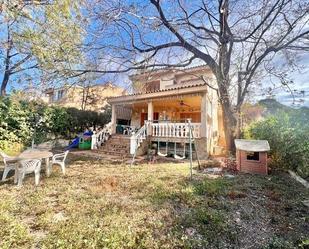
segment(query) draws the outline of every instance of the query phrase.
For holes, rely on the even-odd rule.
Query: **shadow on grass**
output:
[[[141,195],[140,198],[147,199],[155,209],[168,208],[170,213],[169,214],[173,221],[173,226],[175,234],[180,234],[185,247],[192,248],[234,248],[238,243],[235,228],[228,222],[227,211],[227,207],[224,201],[231,185],[230,180],[222,178],[214,179],[199,178],[191,180],[185,176],[181,180],[169,182],[172,178],[168,177],[152,178],[152,181],[145,185],[143,185],[144,195]]]

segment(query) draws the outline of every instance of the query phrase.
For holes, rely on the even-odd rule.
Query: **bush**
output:
[[[86,128],[88,127],[92,127],[96,128],[98,126],[103,126],[111,121],[111,109],[110,107],[106,107],[103,113],[97,113],[99,112],[81,110],[74,108],[69,108],[65,111],[71,116],[70,123],[71,131],[73,132],[77,130],[82,131]]]
[[[21,145],[29,146],[33,138],[36,144],[38,144],[46,141],[53,137],[64,138],[70,138],[70,134],[82,132],[87,127],[103,126],[109,122],[111,114],[110,108],[106,108],[105,113],[99,113],[91,111],[84,111],[73,108],[65,108],[54,106],[48,106],[42,103],[31,101],[25,101],[13,95],[9,97],[0,98],[0,150],[3,150],[7,152],[17,152],[15,148],[21,149]]]
[[[20,153],[23,149],[23,144],[18,143],[14,142],[10,142],[5,140],[0,140],[0,150],[2,150],[6,153],[10,155],[16,155]]]
[[[307,118],[296,110],[295,113],[279,113],[275,116],[270,116],[264,120],[253,123],[244,133],[245,138],[258,139],[263,139],[268,140],[271,149],[270,153],[271,159],[271,166],[280,168],[291,169],[298,172],[302,177],[309,177],[309,120],[306,121]]]

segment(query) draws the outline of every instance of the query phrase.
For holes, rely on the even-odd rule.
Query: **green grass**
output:
[[[124,165],[111,165],[101,161],[87,161],[84,157],[77,160],[71,161],[65,177],[56,169],[48,179],[43,175],[39,186],[35,188],[33,177],[27,177],[21,190],[14,186],[12,179],[0,185],[0,248],[133,248],[233,248],[246,248],[249,242],[257,248],[274,248],[281,241],[287,241],[287,245],[296,246],[306,240],[308,215],[302,207],[301,200],[309,197],[309,193],[285,175],[279,175],[268,177],[240,175],[232,179],[209,179],[201,174],[196,174],[191,182],[187,164],[170,164],[142,165],[131,168]],[[260,225],[269,231],[264,241],[250,241],[252,234],[258,238],[265,235],[259,233]]]

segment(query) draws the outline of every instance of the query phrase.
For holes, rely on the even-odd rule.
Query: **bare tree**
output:
[[[300,0],[249,0],[245,1],[231,0],[196,0],[192,1],[176,0],[167,1],[153,0],[145,1],[145,5],[139,1],[127,3],[122,1],[89,0],[88,18],[96,23],[95,28],[88,30],[89,37],[86,51],[93,55],[93,61],[98,67],[78,70],[75,75],[83,74],[88,72],[107,73],[127,72],[136,69],[150,69],[160,67],[183,67],[199,61],[209,66],[217,81],[219,99],[223,109],[225,132],[228,148],[233,148],[233,137],[239,136],[238,119],[241,108],[250,90],[254,90],[266,74],[273,73],[277,63],[283,61],[287,62],[285,67],[292,67],[297,58],[296,54],[309,52],[309,20],[308,16],[309,6],[308,1]],[[287,86],[286,82],[281,82]]]
[[[2,32],[0,38],[0,73],[2,77],[0,97],[6,94],[6,89],[10,81],[17,82],[19,77],[23,81],[27,78],[31,79],[38,78],[38,82],[45,80],[51,82],[55,81],[56,78],[62,80],[66,78],[67,67],[64,71],[62,65],[64,65],[72,67],[79,63],[81,57],[78,46],[82,38],[81,24],[76,21],[80,17],[79,10],[79,5],[80,1],[72,0],[7,0],[3,0],[0,4],[0,28]]]
[[[37,63],[32,61],[33,57],[30,51],[24,51],[21,49],[16,49],[14,38],[14,26],[18,25],[18,19],[23,15],[22,13],[24,5],[17,4],[17,2],[12,5],[12,3],[6,5],[7,13],[1,19],[1,25],[3,28],[3,39],[1,42],[1,52],[3,64],[3,77],[1,83],[0,96],[4,96],[6,93],[6,89],[10,79],[14,74],[20,73],[24,71],[33,69],[37,68]],[[20,12],[20,14],[13,15],[12,12]]]
[[[87,80],[83,86],[82,93],[82,97],[81,110],[86,110],[88,106],[90,106],[94,104],[98,101],[98,98],[92,88],[93,86],[93,81]]]

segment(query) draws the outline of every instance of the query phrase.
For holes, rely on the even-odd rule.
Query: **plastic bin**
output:
[[[79,144],[78,148],[80,149],[87,150],[91,149],[91,137],[81,137],[79,140]]]

